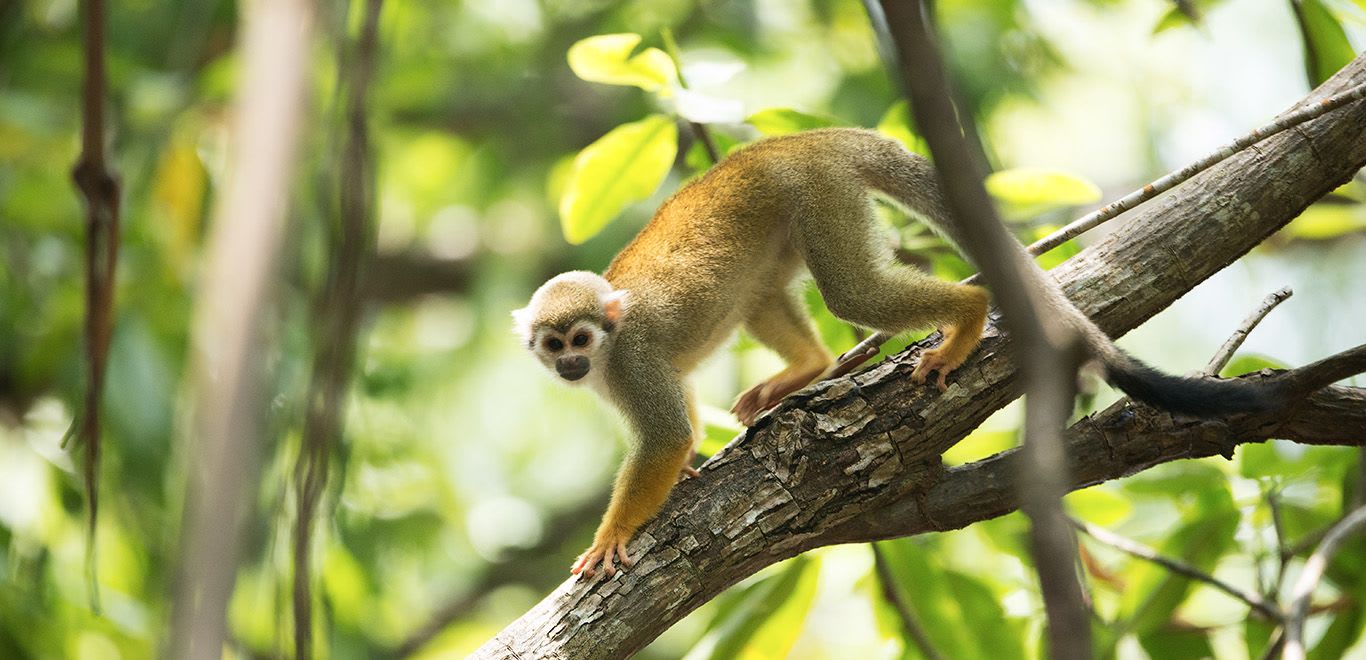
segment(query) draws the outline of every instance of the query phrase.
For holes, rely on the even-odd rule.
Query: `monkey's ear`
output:
[[[629,304],[630,294],[629,290],[623,289],[618,289],[600,297],[606,321],[608,325],[614,325],[617,323]]]
[[[532,315],[528,306],[523,308],[516,309],[511,312],[513,323],[513,332],[524,340],[530,339],[531,333]]]

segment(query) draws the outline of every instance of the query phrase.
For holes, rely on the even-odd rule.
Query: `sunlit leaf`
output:
[[[693,172],[703,172],[715,164],[702,141],[694,139],[684,157],[684,162]],[[723,158],[736,149],[743,145],[739,140],[721,131],[712,130],[709,134],[721,157]]]
[[[640,35],[629,33],[592,36],[575,43],[568,51],[569,67],[583,80],[608,84],[634,86],[654,92],[672,85],[677,80],[677,72],[671,58],[658,48],[647,48],[637,54],[631,55],[641,41]]]
[[[1291,3],[1300,31],[1305,54],[1306,75],[1311,86],[1319,85],[1355,58],[1355,52],[1340,22],[1320,0],[1297,0]]]
[[[971,461],[980,460],[1016,446],[1018,442],[1018,433],[1014,430],[984,430],[979,428],[951,447],[942,454],[943,461],[949,465],[960,465]]]
[[[656,114],[639,121],[621,125],[581,151],[576,158],[559,207],[564,236],[571,244],[580,244],[597,234],[630,203],[647,198],[657,189],[669,172],[677,153],[677,130],[671,117]]]
[[[1238,354],[1219,372],[1222,377],[1228,378],[1256,372],[1266,369],[1286,369],[1289,365],[1266,356],[1254,354]]]
[[[1105,527],[1116,525],[1126,519],[1133,510],[1132,502],[1115,491],[1104,488],[1094,487],[1070,493],[1064,498],[1067,506],[1073,514],[1086,521]]]
[[[771,136],[789,134],[805,130],[845,125],[841,120],[831,117],[807,113],[787,108],[770,108],[752,114],[746,120],[763,134]]]
[[[1199,660],[1215,657],[1213,651],[1208,633],[1201,630],[1188,630],[1168,627],[1138,637],[1140,644],[1148,653],[1150,658],[1161,658],[1165,660]]]
[[[734,658],[784,658],[803,628],[803,622],[814,598],[820,563],[810,554],[793,558],[775,574],[748,588],[741,599],[731,602],[709,626],[710,632],[687,656],[687,660],[728,660]]]
[[[1017,168],[992,173],[986,178],[985,185],[989,193],[1003,205],[1003,211],[1008,217],[1016,219],[1030,217],[1047,211],[1097,202],[1101,199],[1101,191],[1096,185],[1077,175],[1057,170],[1037,168]]]
[[[900,142],[909,150],[924,155],[928,155],[928,148],[916,132],[910,115],[908,103],[904,100],[898,100],[883,115],[876,127],[879,132]]]
[[[1133,560],[1126,576],[1129,586],[1121,596],[1120,620],[1122,627],[1141,636],[1161,630],[1171,621],[1178,607],[1186,600],[1192,589],[1191,580],[1150,563]],[[1222,556],[1235,546],[1233,535],[1239,520],[1239,514],[1224,486],[1221,497],[1199,497],[1202,504],[1190,519],[1165,540],[1156,546],[1161,554],[1180,559],[1202,571],[1211,572]]]
[[[1332,239],[1366,228],[1366,205],[1348,204],[1316,204],[1309,207],[1298,217],[1287,225],[1282,231],[1287,235],[1295,238],[1308,239]]]
[[[1173,6],[1167,10],[1154,26],[1151,34],[1156,35],[1171,29],[1179,27],[1187,27],[1193,25],[1189,17],[1184,14],[1178,7]]]

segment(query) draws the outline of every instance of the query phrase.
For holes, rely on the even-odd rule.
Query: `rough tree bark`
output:
[[[476,658],[621,658],[644,646],[675,622],[728,587],[768,565],[816,547],[958,527],[1014,510],[1009,453],[968,466],[945,471],[938,456],[1019,394],[1018,371],[1006,358],[1007,339],[991,326],[975,356],[955,372],[947,392],[912,384],[908,377],[922,343],[863,372],[826,382],[793,396],[703,466],[702,476],[677,486],[659,517],[644,527],[629,549],[640,563],[610,580],[567,581],[475,653]],[[1122,227],[1052,272],[1076,304],[1114,337],[1132,329],[1266,238],[1366,164],[1366,102],[1357,102],[1260,143],[1135,211]],[[1219,421],[1183,421],[1142,409],[1118,408],[1078,423],[1066,436],[1073,463],[1073,488],[1119,477],[1177,458],[1230,453],[1235,444],[1276,435],[1307,442],[1362,444],[1362,390],[1330,387],[1291,414],[1275,419],[1242,416]],[[1360,57],[1300,103],[1301,107],[1366,80],[1366,57]]]

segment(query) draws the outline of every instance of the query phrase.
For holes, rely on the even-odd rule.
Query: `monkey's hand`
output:
[[[623,568],[632,566],[634,562],[627,553],[626,547],[631,536],[631,532],[621,533],[616,531],[600,530],[591,547],[578,557],[571,569],[571,573],[586,578],[592,578],[598,565],[601,564],[607,577],[613,577],[616,572],[615,559],[620,558]]]

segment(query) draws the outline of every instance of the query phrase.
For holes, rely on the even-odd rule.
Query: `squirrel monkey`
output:
[[[878,232],[869,194],[873,190],[908,208],[952,241],[957,233],[943,202],[934,166],[895,141],[862,129],[820,129],[763,140],[737,151],[669,198],[632,242],[619,253],[602,276],[580,270],[555,276],[536,291],[527,307],[513,312],[516,330],[541,362],[568,383],[588,384],[620,408],[635,435],[592,546],[577,559],[570,572],[591,577],[600,563],[609,576],[616,574],[615,558],[630,566],[627,544],[637,529],[659,510],[680,473],[696,475],[690,464],[699,429],[695,401],[682,379],[740,325],[786,360],[786,369],[740,395],[732,410],[747,427],[762,412],[813,381],[833,363],[790,283],[803,265],[810,271],[831,313],[854,324],[888,332],[938,326],[944,331],[942,344],[924,352],[911,377],[918,384],[937,371],[939,388],[977,346],[987,316],[988,296],[983,288],[940,280],[898,263]],[[1104,333],[1068,301],[1052,277],[1034,267],[1051,309],[1079,329],[1091,354],[1105,365],[1108,379],[1135,398],[1177,412],[1205,415],[1266,407],[1270,393],[1248,383],[1172,377],[1153,370],[1119,350]]]

